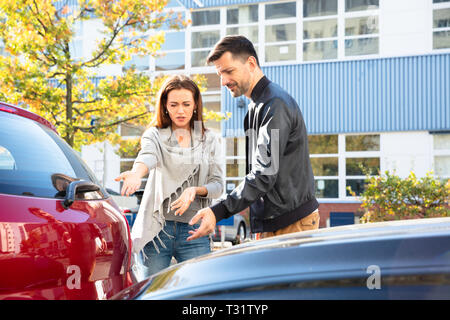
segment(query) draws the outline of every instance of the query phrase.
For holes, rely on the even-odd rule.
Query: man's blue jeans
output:
[[[187,231],[196,229],[201,225],[197,224],[192,226],[187,223],[167,221],[163,231],[159,232],[159,237],[164,244],[166,248],[164,248],[156,237],[154,239],[155,245],[151,240],[143,249],[146,258],[140,253],[140,276],[146,278],[170,266],[172,257],[179,263],[198,256],[211,252],[211,241],[209,236],[202,237],[191,241],[186,240],[190,235]],[[160,252],[158,253],[155,248],[156,243]]]

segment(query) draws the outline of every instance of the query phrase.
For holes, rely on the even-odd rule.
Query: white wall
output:
[[[433,168],[432,137],[428,132],[406,132],[384,133],[380,134],[381,154],[380,165],[382,173],[387,170],[394,172],[401,177],[407,177],[412,170],[418,177],[422,177]]]
[[[82,147],[81,156],[95,174],[97,178],[104,187],[109,188],[119,193],[120,184],[113,179],[120,174],[120,157],[114,151],[112,146],[108,142],[104,142]],[[83,56],[85,61],[92,56],[92,52],[97,48],[97,43],[101,40],[103,36],[101,32],[103,28],[104,28],[100,19],[89,20],[83,21],[82,33],[83,43]],[[100,76],[113,76],[122,74],[122,65],[105,65],[100,68],[96,68],[91,70],[93,74]]]
[[[120,173],[120,159],[119,155],[115,153],[113,147],[108,142],[104,142],[86,146],[82,146],[81,155],[82,158],[95,174],[97,178],[104,187],[109,188],[119,193],[119,182],[113,181]]]
[[[83,44],[83,54],[84,60],[88,60],[92,55],[94,51],[98,48],[98,44],[104,36],[102,33],[103,27],[101,19],[83,20],[83,28],[82,32]],[[99,68],[92,68],[91,70],[93,74],[100,76],[117,76],[122,74],[122,65],[103,65]]]
[[[432,0],[380,0],[380,14],[379,18],[380,34],[380,56],[392,56],[405,55],[426,54],[432,52]]]

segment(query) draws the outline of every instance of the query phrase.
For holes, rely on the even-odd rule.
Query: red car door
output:
[[[94,175],[74,151],[49,127],[13,111],[22,109],[10,108],[11,112],[2,112],[0,107],[0,299],[104,299],[110,297],[130,284],[129,274],[131,245],[128,225],[125,218],[111,198],[98,182]]]

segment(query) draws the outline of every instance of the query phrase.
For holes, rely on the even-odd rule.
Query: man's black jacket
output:
[[[247,174],[242,183],[228,195],[226,199],[216,204],[211,207],[218,221],[241,211],[250,206],[250,213],[251,229],[253,233],[274,231],[283,228],[308,215],[317,209],[319,205],[315,197],[314,178],[310,162],[306,127],[299,107],[294,99],[285,91],[276,84],[264,77],[256,84],[252,92],[247,114],[244,121],[244,127],[246,134],[246,154]]]

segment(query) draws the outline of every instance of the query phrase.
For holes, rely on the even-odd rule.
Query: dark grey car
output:
[[[219,251],[172,266],[146,280],[126,289],[113,298],[118,299],[270,299],[450,299],[450,218],[432,218],[334,227],[292,234],[246,243]]]

